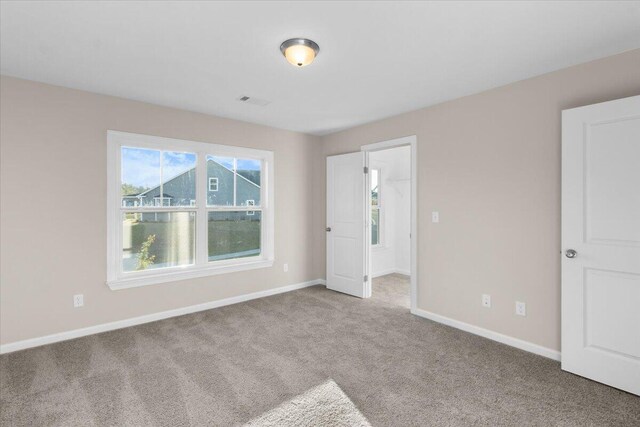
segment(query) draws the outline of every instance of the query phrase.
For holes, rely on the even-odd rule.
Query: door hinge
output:
[[[368,275],[365,275],[364,278],[364,282],[367,282],[368,280]]]
[[[364,169],[364,174],[368,174],[369,172],[369,168],[366,166],[364,166],[363,171]]]

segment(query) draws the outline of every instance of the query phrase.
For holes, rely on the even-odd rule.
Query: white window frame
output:
[[[378,240],[377,244],[370,245],[375,249],[384,247],[383,242],[383,223],[382,194],[382,169],[379,167],[372,167],[370,171],[376,170],[378,178],[378,205],[374,208],[373,203],[371,206],[371,216],[370,221],[372,220],[373,214],[373,210],[378,210]],[[370,236],[371,241],[373,236]],[[372,230],[372,226],[370,229]]]
[[[113,290],[177,281],[213,275],[247,270],[272,267],[274,262],[274,187],[273,152],[269,151],[129,133],[109,130],[107,136],[107,284]],[[207,155],[260,160],[262,164],[261,177],[261,252],[259,256],[216,261],[208,261],[208,213],[212,208],[207,206]],[[146,207],[121,207],[121,157],[122,147],[130,147],[194,153],[197,155],[196,175],[196,206]],[[195,264],[123,273],[122,266],[122,213],[128,209],[139,211],[162,212],[188,211],[196,213],[196,247]],[[254,206],[232,206],[222,208],[216,207],[216,210],[242,211],[257,210]]]
[[[216,177],[210,177],[208,181],[208,186],[209,192],[217,192],[219,188],[218,185],[218,178]],[[212,189],[212,184],[216,185],[215,186],[215,189]]]

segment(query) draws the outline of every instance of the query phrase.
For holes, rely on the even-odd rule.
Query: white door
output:
[[[640,96],[563,111],[562,122],[562,369],[635,394],[640,394]]]
[[[362,298],[365,298],[365,286],[367,271],[365,247],[366,212],[365,203],[365,177],[364,168],[366,164],[365,152],[358,152],[343,155],[331,156],[327,157],[327,226],[326,230],[327,242],[327,288]]]

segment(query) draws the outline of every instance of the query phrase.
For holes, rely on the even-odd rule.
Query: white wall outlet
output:
[[[525,316],[526,316],[526,305],[524,302],[520,302],[516,301],[515,306],[515,311],[516,315]]]
[[[284,272],[288,272],[289,269],[288,264],[289,263],[285,263],[284,265],[283,263],[283,270]]]
[[[482,297],[482,306],[488,308],[492,307],[491,306],[491,299],[490,295],[486,294],[483,294]]]
[[[83,294],[78,294],[73,296],[73,300],[74,306],[75,308],[82,307],[84,304],[83,298]]]
[[[437,211],[433,211],[432,214],[432,223],[439,223],[439,212]]]

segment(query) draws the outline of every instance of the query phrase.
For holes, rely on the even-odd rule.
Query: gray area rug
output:
[[[251,421],[332,378],[373,426],[640,426],[640,398],[560,370],[559,363],[411,315],[407,309],[378,300],[360,300],[316,286],[293,292],[170,319],[0,356],[0,425],[5,426],[238,426]]]
[[[340,427],[370,427],[369,423],[350,400],[332,379],[298,396],[248,423],[246,427],[303,427],[307,426]]]

